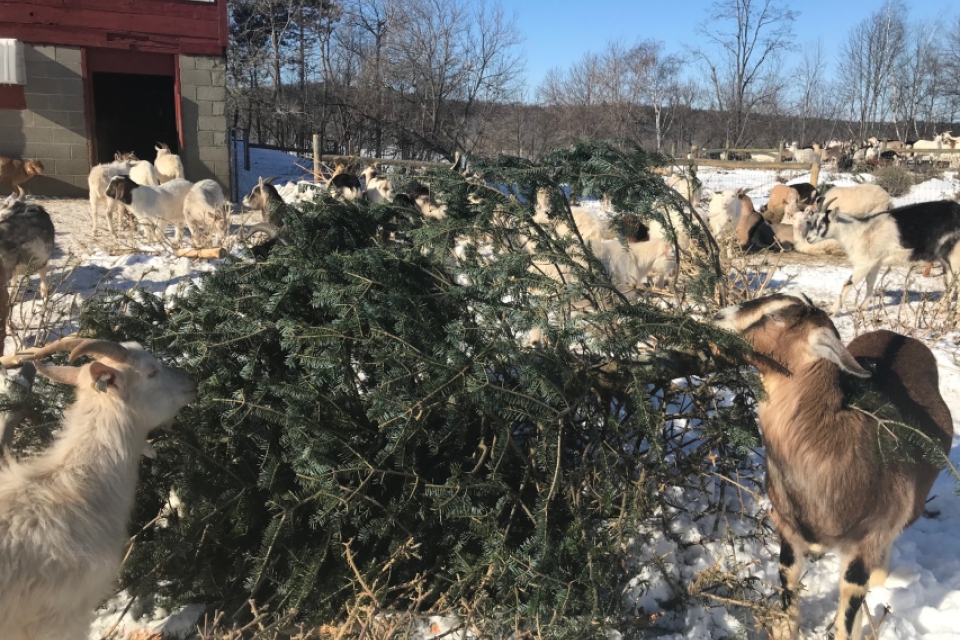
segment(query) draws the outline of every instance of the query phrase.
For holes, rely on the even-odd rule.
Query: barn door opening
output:
[[[98,162],[111,162],[116,151],[134,151],[139,159],[153,160],[155,156],[155,144],[160,141],[168,144],[173,152],[177,153],[177,126],[174,77],[117,73],[93,73],[93,89]]]
[[[91,159],[97,162],[113,161],[115,151],[135,152],[138,158],[152,161],[156,158],[155,144],[166,143],[174,153],[179,153],[179,119],[178,112],[179,94],[176,88],[176,55],[90,48],[85,51],[85,75],[88,94],[87,122],[91,140]]]

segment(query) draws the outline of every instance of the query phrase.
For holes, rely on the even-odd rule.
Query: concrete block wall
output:
[[[72,47],[25,45],[24,50],[27,83],[25,87],[26,110],[0,110],[0,154],[9,157],[41,160],[48,175],[35,177],[24,185],[28,192],[39,195],[66,196],[82,196],[86,194],[89,158],[85,116],[80,49]],[[5,186],[0,188],[5,193],[10,190]]]
[[[179,55],[182,121],[184,149],[180,153],[187,179],[194,181],[205,179],[215,179],[222,185],[225,194],[229,194],[230,180],[229,150],[227,140],[227,120],[225,111],[226,97],[226,66],[224,58],[212,56],[199,56]]]

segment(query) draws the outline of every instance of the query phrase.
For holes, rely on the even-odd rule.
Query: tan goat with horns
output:
[[[147,432],[173,419],[177,412],[196,397],[196,384],[186,373],[160,363],[136,343],[116,343],[91,339],[65,338],[32,352],[23,358],[41,358],[57,352],[69,352],[70,362],[86,354],[95,360],[80,367],[37,365],[37,371],[51,380],[76,386],[76,401],[66,409],[61,434],[48,450],[23,462],[11,462],[0,474],[0,632],[4,640],[79,640],[87,638],[93,611],[115,584],[123,550],[129,539],[127,528],[134,501],[139,459],[145,447]]]
[[[928,494],[940,470],[924,459],[921,451],[911,449],[884,461],[877,447],[885,432],[874,415],[851,406],[843,376],[870,378],[870,389],[895,408],[904,421],[946,454],[954,434],[951,415],[939,391],[937,363],[931,351],[920,341],[888,331],[875,331],[863,334],[844,347],[829,316],[804,297],[777,294],[724,309],[714,317],[714,325],[741,334],[755,348],[751,360],[761,374],[766,395],[758,408],[767,465],[766,487],[773,507],[772,518],[781,537],[780,572],[785,620],[774,628],[771,637],[777,640],[794,640],[799,637],[798,588],[806,551],[834,549],[841,553],[840,601],[836,621],[836,640],[862,638],[862,605],[869,586],[885,583],[892,544],[902,530],[922,515]]]

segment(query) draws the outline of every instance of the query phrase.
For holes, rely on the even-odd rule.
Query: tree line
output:
[[[554,68],[534,87],[525,80],[521,33],[505,8],[488,0],[457,4],[434,0],[230,0],[229,101],[231,124],[253,143],[309,149],[313,134],[320,134],[325,152],[419,159],[452,159],[457,152],[490,155],[502,153],[535,159],[554,147],[583,139],[632,140],[652,149],[682,151],[692,146],[772,147],[782,140],[806,143],[836,138],[860,140],[873,135],[899,140],[926,137],[951,126],[960,107],[960,15],[943,24],[915,22],[903,0],[888,0],[852,28],[842,42],[800,42],[793,29],[798,13],[781,0],[716,0],[696,30],[696,43],[679,53],[667,53],[663,42],[645,38],[632,43],[612,41],[565,68]],[[798,62],[789,64],[790,51]]]

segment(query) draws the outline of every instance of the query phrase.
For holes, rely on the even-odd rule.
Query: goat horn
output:
[[[829,210],[830,205],[838,198],[835,197],[825,203],[822,211],[829,213],[830,209]]]
[[[92,339],[73,339],[78,341],[73,347],[69,355],[68,359],[71,363],[81,356],[85,355],[105,357],[118,362],[125,362],[129,356],[129,351],[124,347],[117,343],[109,341]]]
[[[261,178],[261,182],[264,184],[270,184],[275,180],[279,179],[279,176],[271,176],[273,177]]]
[[[33,360],[40,359],[59,352],[70,352],[86,340],[83,338],[65,337],[39,348],[30,349],[16,354],[24,359],[29,359]]]

